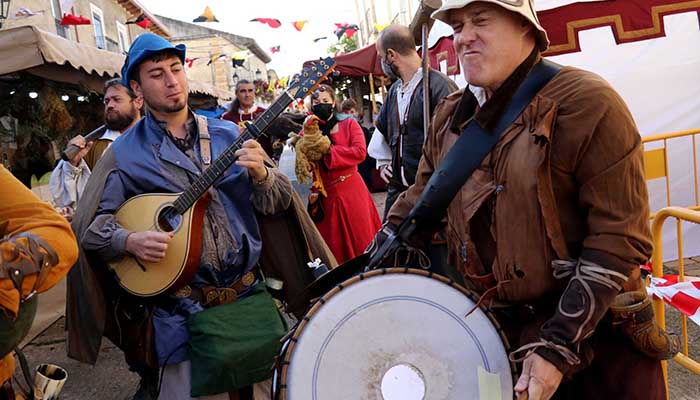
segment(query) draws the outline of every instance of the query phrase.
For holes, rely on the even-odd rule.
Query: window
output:
[[[56,30],[57,34],[62,37],[68,39],[69,37],[69,31],[67,26],[59,25],[62,18],[63,14],[61,7],[60,0],[51,0],[51,7],[55,22]]]
[[[125,25],[119,22],[116,22],[118,38],[118,43],[120,52],[127,53],[130,45],[129,41],[129,37],[127,29]]]
[[[98,7],[91,3],[90,4],[92,19],[92,24],[94,28],[95,34],[96,47],[102,49],[106,49],[105,33],[104,28],[104,19],[102,10]]]

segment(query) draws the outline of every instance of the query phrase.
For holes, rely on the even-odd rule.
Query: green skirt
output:
[[[249,296],[241,300],[208,309],[190,316],[188,320],[188,328],[190,336],[189,346],[191,365],[191,396],[195,397],[223,393],[242,388],[267,379],[272,376],[274,358],[278,353],[281,346],[281,338],[285,335],[287,328],[272,298],[266,289],[264,282],[254,286]]]

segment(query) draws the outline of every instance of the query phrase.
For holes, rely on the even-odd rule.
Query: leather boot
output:
[[[645,288],[641,290],[621,293],[613,301],[611,308],[613,319],[613,325],[624,332],[631,340],[635,348],[655,360],[669,360],[678,353],[680,348],[678,336],[669,334],[658,326],[655,319],[651,301],[647,294]]]

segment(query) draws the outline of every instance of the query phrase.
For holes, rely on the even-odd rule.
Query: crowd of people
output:
[[[281,288],[265,276],[265,264],[282,242],[311,262],[317,256],[331,268],[377,248],[398,229],[420,200],[435,170],[463,142],[484,147],[481,136],[497,135],[482,155],[465,154],[450,168],[457,173],[471,162],[477,167],[459,183],[442,224],[429,223],[428,240],[409,243],[428,255],[430,270],[449,276],[481,297],[478,303],[492,312],[512,347],[511,360],[522,363],[513,390],[534,399],[581,399],[586,398],[663,399],[666,395],[660,361],[678,352],[677,342],[656,325],[638,266],[650,259],[652,249],[640,135],[624,102],[608,83],[591,72],[549,63],[540,56],[550,44],[530,2],[449,0],[432,16],[454,28],[454,43],[468,86],[462,89],[438,70],[423,71],[412,33],[404,26],[392,25],[380,32],[376,50],[384,73],[394,81],[371,128],[362,125],[363,107],[351,99],[341,100],[332,86],[323,83],[314,90],[302,128],[289,142],[295,154],[297,179],[311,184],[309,199],[300,200],[289,178],[276,167],[274,142],[248,140],[235,152],[236,160],[206,191],[209,203],[201,214],[201,251],[194,274],[177,291],[145,299],[126,294],[107,270],[110,263],[128,256],[144,263],[159,263],[173,244],[176,230],[130,231],[114,216],[125,202],[136,195],[185,192],[237,138],[245,123],[256,119],[266,109],[255,103],[254,84],[240,80],[230,110],[220,119],[200,117],[187,108],[188,88],[184,65],[186,49],[147,32],[133,41],[120,78],[105,85],[105,132],[98,141],[87,143],[81,135],[70,141],[82,150],[72,159],[58,163],[51,177],[53,200],[64,219],[19,186],[0,166],[0,183],[11,196],[0,203],[1,294],[14,290],[12,297],[0,296],[0,327],[32,307],[30,286],[41,292],[68,272],[67,326],[69,356],[94,365],[104,335],[122,349],[130,369],[140,374],[141,384],[134,399],[269,399],[271,358],[285,333],[284,321],[267,292]],[[381,218],[370,194],[374,169],[388,184],[386,207]],[[276,230],[271,240],[263,220],[287,214],[296,228]],[[1,345],[0,381],[7,382],[13,367],[9,348]],[[22,259],[34,279],[6,280]],[[429,102],[430,129],[424,133],[423,101]],[[522,94],[537,78],[541,83],[534,92]],[[302,271],[307,266],[288,264],[280,268]],[[241,331],[221,329],[223,323],[240,327]],[[428,94],[420,83],[429,78]]]

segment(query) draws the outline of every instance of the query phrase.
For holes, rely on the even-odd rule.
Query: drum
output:
[[[273,381],[274,399],[297,400],[355,400],[362,399],[403,400],[512,399],[516,368],[508,359],[508,344],[494,319],[480,308],[465,317],[475,306],[474,297],[464,288],[443,277],[420,269],[389,268],[357,275],[336,286],[317,301],[300,322],[284,345]]]

